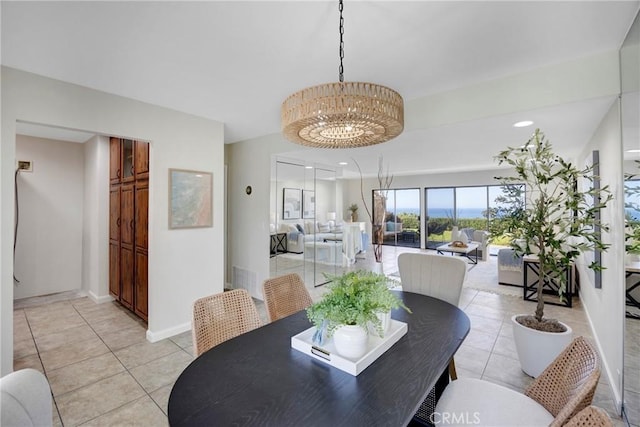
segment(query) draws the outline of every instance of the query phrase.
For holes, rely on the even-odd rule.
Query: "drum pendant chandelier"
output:
[[[291,95],[283,102],[281,112],[281,125],[284,136],[290,141],[307,146],[321,148],[353,148],[367,146],[385,142],[399,135],[404,129],[404,111],[403,100],[400,94],[390,88],[372,83],[356,82],[344,82],[343,71],[344,46],[343,37],[344,29],[343,10],[343,0],[339,0],[340,22],[340,47],[339,81],[306,88]]]

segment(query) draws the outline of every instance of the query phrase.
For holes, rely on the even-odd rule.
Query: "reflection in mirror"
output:
[[[317,224],[315,229],[316,233],[312,242],[309,242],[308,251],[315,254],[315,259],[313,277],[314,286],[318,286],[327,282],[327,275],[333,276],[338,274],[338,270],[342,268],[343,248],[342,233],[337,233],[336,220],[328,218],[336,215],[336,172],[318,167],[313,167],[314,185],[313,192],[314,198],[314,219]]]
[[[270,276],[274,277],[290,273],[298,273],[309,289],[327,283],[326,275],[341,274],[343,265],[342,228],[343,221],[337,201],[337,172],[329,167],[305,164],[305,161],[276,158],[272,164],[272,173],[270,213]]]
[[[637,15],[620,51],[621,79],[621,102],[622,136],[624,156],[625,190],[625,216],[626,220],[625,245],[627,251],[625,296],[626,304],[624,352],[623,395],[623,410],[626,423],[632,426],[640,426],[640,307],[637,303],[640,299],[640,264],[638,256],[640,252],[640,244],[636,236],[640,236],[640,232],[637,231],[640,226],[640,132],[640,32],[639,15]]]
[[[272,166],[272,176],[270,200],[270,276],[274,277],[290,273],[297,273],[304,279],[304,261],[302,256],[304,245],[304,235],[295,225],[302,223],[302,189],[305,184],[305,170],[304,165],[296,162],[276,160]]]

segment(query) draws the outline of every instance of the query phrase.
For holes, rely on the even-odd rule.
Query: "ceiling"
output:
[[[338,14],[336,1],[90,2],[18,2],[2,1],[2,65],[224,122],[226,144],[280,132],[280,104],[289,94],[305,87],[338,80]],[[371,81],[396,89],[404,98],[408,116],[413,102],[438,94],[619,48],[638,10],[640,1],[496,1],[346,1],[344,8],[345,30],[345,81]],[[376,172],[378,155],[382,155],[394,175],[494,168],[493,155],[507,146],[524,143],[534,128],[513,129],[512,123],[527,118],[543,129],[558,151],[569,156],[577,155],[615,99],[615,95],[473,119],[454,120],[449,124],[407,126],[404,133],[393,141],[373,147],[344,150],[313,150],[292,144],[288,156],[334,165],[341,161],[349,162],[345,169],[354,172],[352,159],[357,159],[367,174]],[[19,124],[18,133],[35,133],[33,125]]]

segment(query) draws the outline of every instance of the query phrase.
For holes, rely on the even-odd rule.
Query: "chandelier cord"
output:
[[[341,83],[344,82],[344,69],[343,65],[344,51],[344,43],[343,39],[344,31],[344,19],[342,14],[343,10],[343,0],[339,0],[339,10],[340,14],[339,25],[339,32],[340,36],[339,53],[340,60],[339,71],[339,80]]]

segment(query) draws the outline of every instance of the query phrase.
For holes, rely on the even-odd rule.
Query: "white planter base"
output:
[[[333,334],[333,339],[336,350],[340,356],[349,358],[358,359],[366,353],[368,340],[368,331],[361,327],[356,325],[345,325],[337,328]]]
[[[383,262],[376,262],[373,264],[372,271],[373,273],[380,274],[384,274]]]
[[[562,323],[568,330],[562,333],[552,333],[539,331],[525,327],[516,321],[516,317],[521,315],[515,315],[511,317],[515,343],[522,370],[527,374],[535,378],[540,375],[545,368],[568,346],[572,339],[572,329],[567,325]]]

